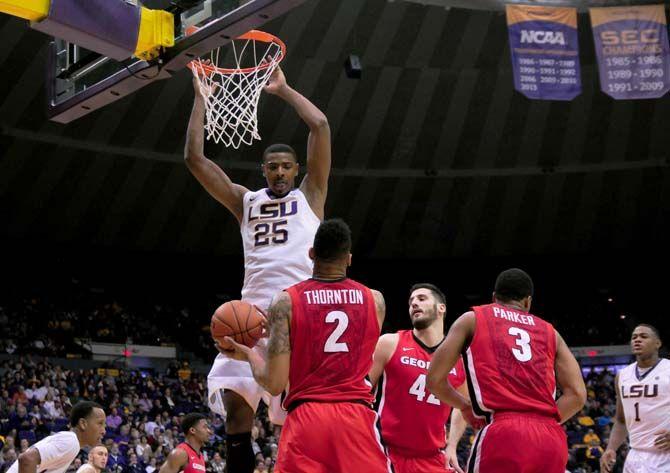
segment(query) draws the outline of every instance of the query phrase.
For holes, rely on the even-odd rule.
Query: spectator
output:
[[[594,439],[589,444],[587,448],[586,453],[587,462],[590,467],[593,471],[599,471],[599,465],[600,459],[604,451],[602,447],[600,446],[598,441]]]
[[[222,458],[220,452],[215,452],[211,462],[209,463],[208,468],[208,472],[213,473],[224,473],[225,469],[225,462]]]
[[[143,434],[140,438],[140,442],[135,446],[135,452],[139,457],[144,459],[152,453],[151,447],[148,443],[147,436]]]
[[[124,469],[127,464],[125,457],[121,453],[118,443],[113,443],[111,448],[109,454],[107,465],[107,469],[111,472],[120,472]]]
[[[3,451],[3,461],[0,465],[0,473],[4,473],[17,459],[17,455],[16,451],[12,448],[4,448]]]
[[[587,445],[592,445],[594,441],[596,444],[600,444],[600,439],[593,429],[588,429],[587,433],[584,435],[583,439],[583,443]]]
[[[586,427],[592,427],[596,424],[595,423],[592,417],[586,414],[586,411],[583,409],[581,410],[577,418],[578,423],[583,426]]]
[[[116,432],[123,421],[122,417],[118,414],[118,410],[116,407],[112,407],[110,413],[107,417],[106,421],[107,423],[107,427],[111,429],[112,431]]]
[[[154,473],[157,469],[157,467],[156,458],[151,458],[148,464],[145,468],[145,473]],[[219,472],[217,473],[221,473],[223,472]]]
[[[145,467],[139,463],[138,457],[135,452],[131,452],[129,456],[129,461],[127,465],[123,470],[124,473],[145,473]]]

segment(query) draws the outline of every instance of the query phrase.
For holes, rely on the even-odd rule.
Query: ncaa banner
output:
[[[581,86],[576,9],[521,5],[507,5],[506,10],[515,89],[530,99],[555,100],[571,100],[581,93]]]
[[[602,91],[615,99],[646,99],[663,97],[670,87],[670,50],[666,25],[666,17],[663,4],[643,6],[600,8],[590,8],[590,14],[599,68],[599,73]]]

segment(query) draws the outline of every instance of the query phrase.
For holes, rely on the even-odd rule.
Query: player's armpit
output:
[[[372,385],[372,391],[374,392],[381,376],[387,364],[396,348],[398,341],[398,336],[397,332],[392,334],[386,334],[381,336],[378,341],[373,356],[373,363],[368,377]]]
[[[373,296],[375,303],[377,318],[379,324],[380,332],[385,319],[386,307],[385,300],[383,294],[379,291],[371,289],[371,292]]]

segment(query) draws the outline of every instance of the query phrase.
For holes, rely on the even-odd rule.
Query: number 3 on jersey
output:
[[[409,391],[410,394],[415,396],[419,402],[423,401],[426,396],[426,374],[420,374],[410,388]],[[427,403],[436,405],[440,405],[440,401],[432,394],[428,392],[428,397],[426,400]]]
[[[328,353],[349,352],[349,350],[346,342],[339,342],[338,340],[344,333],[348,327],[349,321],[347,314],[341,311],[333,311],[326,314],[325,322],[329,324],[337,323],[336,327],[326,341],[324,348],[324,352]]]
[[[532,353],[530,343],[531,339],[529,333],[525,330],[521,329],[517,327],[510,327],[507,334],[514,336],[515,338],[516,345],[521,348],[513,348],[512,351],[516,359],[522,362],[526,362],[532,359]]]

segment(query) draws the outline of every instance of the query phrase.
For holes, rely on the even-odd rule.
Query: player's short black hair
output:
[[[495,284],[495,295],[497,299],[504,302],[515,301],[519,301],[529,296],[533,296],[534,287],[531,277],[523,270],[516,268],[511,268],[500,273],[497,278]]]
[[[659,331],[655,326],[645,323],[639,323],[641,324],[637,324],[636,327],[644,327],[649,328],[658,339],[661,340],[660,332]]]
[[[89,417],[95,408],[104,409],[101,405],[95,402],[91,401],[80,401],[73,406],[70,415],[69,423],[72,428],[78,425],[79,420]]]
[[[297,154],[291,146],[287,144],[277,143],[278,144],[273,144],[269,146],[264,150],[263,155],[263,162],[269,154],[274,153],[287,153],[292,155],[297,162],[298,159]]]
[[[351,231],[348,225],[342,219],[329,219],[323,221],[319,226],[315,235],[313,247],[315,257],[320,260],[327,261],[332,261],[349,254],[352,246]]]
[[[181,427],[182,431],[185,435],[189,433],[190,428],[194,427],[199,421],[208,418],[204,414],[198,413],[189,413],[183,417],[181,423]]]
[[[410,296],[415,290],[420,289],[427,289],[431,291],[434,297],[438,303],[446,305],[446,296],[438,287],[433,284],[429,283],[417,283],[412,286],[410,290]]]

